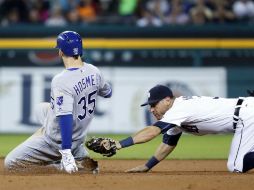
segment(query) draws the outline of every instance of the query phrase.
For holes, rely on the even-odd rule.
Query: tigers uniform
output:
[[[229,171],[234,172],[243,172],[243,162],[244,156],[248,153],[254,152],[254,98],[250,97],[234,99],[214,97],[194,96],[186,97],[182,96],[175,99],[173,105],[164,115],[161,120],[157,121],[154,125],[161,128],[162,132],[164,135],[164,141],[169,141],[173,139],[178,140],[183,132],[199,135],[226,133],[234,133],[228,158],[227,166]]]

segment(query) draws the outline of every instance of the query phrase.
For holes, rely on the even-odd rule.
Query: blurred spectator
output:
[[[100,7],[99,16],[115,16],[117,15],[118,1],[120,0],[99,0]]]
[[[150,26],[155,26],[157,27],[162,26],[163,23],[162,22],[160,19],[154,16],[148,12],[146,11],[142,11],[141,14],[141,18],[137,20],[137,26],[141,27]]]
[[[141,6],[141,18],[137,20],[137,25],[140,26],[150,26],[148,25],[155,26],[159,26],[163,25],[164,22],[165,24],[166,18],[169,14],[170,9],[170,5],[168,1],[166,0],[145,0],[142,2],[141,0],[142,5]]]
[[[160,19],[163,23],[164,22],[166,17],[169,15],[170,9],[170,5],[168,0],[149,0],[147,3],[146,8],[148,11],[156,17]]]
[[[219,23],[226,23],[234,21],[235,17],[234,12],[233,14],[232,9],[230,5],[229,5],[227,0],[214,0],[214,4],[215,8],[213,12],[213,21]]]
[[[82,21],[85,23],[91,23],[96,21],[97,17],[96,10],[96,6],[93,2],[92,0],[81,0],[78,7],[79,16],[80,16]]]
[[[29,13],[29,22],[32,24],[40,24],[41,22],[38,9],[32,8]]]
[[[0,22],[2,26],[7,25],[27,23],[36,24],[44,24],[50,26],[64,26],[68,23],[75,24],[87,23],[110,24],[135,24],[139,26],[161,26],[167,24],[181,24],[181,25],[189,23],[193,24],[220,23],[234,23],[237,21],[254,21],[254,0],[0,0]]]
[[[118,11],[119,15],[124,16],[133,15],[134,12],[137,6],[137,0],[119,0],[119,2]]]
[[[120,17],[122,23],[127,24],[131,24],[135,23],[135,13],[137,5],[138,0],[119,0],[118,3],[119,1],[118,8],[118,13]]]
[[[68,23],[71,24],[80,24],[81,22],[79,15],[79,13],[77,9],[73,9],[69,10],[66,14],[66,18]]]
[[[18,24],[20,21],[21,20],[20,17],[18,10],[15,8],[14,8],[10,10],[2,21],[2,25],[5,26],[9,25]]]
[[[40,22],[44,22],[43,23],[49,18],[50,4],[49,0],[30,0],[29,6],[33,9],[36,9],[38,11],[39,17]]]
[[[185,14],[189,14],[190,9],[192,8],[196,1],[197,0],[181,0],[182,7],[183,11]]]
[[[47,26],[65,26],[67,24],[66,20],[63,15],[62,12],[61,7],[57,6],[54,6],[51,11],[50,16],[46,21],[45,24]]]
[[[191,22],[194,24],[204,24],[212,20],[213,16],[212,10],[205,4],[204,0],[197,0],[195,5],[190,9]]]
[[[80,2],[80,0],[51,0],[53,1],[52,4],[53,2],[52,6],[60,6],[63,12],[66,13],[74,9],[76,9]]]
[[[118,14],[118,12],[119,0],[99,0],[99,9],[97,13],[97,22],[101,24],[113,24],[118,23],[120,22],[120,18]]]
[[[242,20],[246,20],[246,21],[254,17],[254,2],[251,0],[238,0],[234,2],[233,7],[233,11],[237,18],[237,19]]]
[[[0,12],[2,20],[2,25],[7,25],[12,24],[23,23],[28,21],[28,13],[29,13],[27,5],[25,1],[26,0],[3,0],[0,7]]]
[[[98,18],[100,23],[120,24],[134,24],[136,19],[136,10],[138,3],[139,0],[99,0],[100,7],[99,11],[100,10],[98,14],[99,18]]]
[[[172,0],[171,7],[170,15],[166,18],[166,23],[169,24],[184,24],[188,23],[189,19],[189,18],[188,14],[185,13],[183,9],[183,5],[181,1],[182,0]]]

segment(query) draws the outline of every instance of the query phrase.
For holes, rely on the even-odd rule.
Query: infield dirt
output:
[[[32,189],[37,190],[86,190],[84,189],[93,190],[153,190],[181,190],[185,189],[190,190],[245,190],[254,189],[254,173],[252,172],[246,174],[228,173],[226,166],[226,160],[166,160],[157,165],[153,170],[148,173],[138,173],[134,174],[130,173],[126,173],[123,171],[144,163],[144,160],[99,160],[100,171],[99,174],[81,173],[69,174],[53,172],[45,173],[47,172],[19,173],[9,173],[4,171],[2,158],[0,161],[0,190],[28,190]]]

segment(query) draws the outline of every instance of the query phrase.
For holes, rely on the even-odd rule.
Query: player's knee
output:
[[[12,160],[9,155],[7,155],[4,160],[4,168],[7,170],[9,170],[12,166],[13,161]]]
[[[14,156],[13,151],[11,152],[5,157],[4,162],[4,168],[7,170],[12,170],[16,168],[17,166],[17,155],[15,155]]]
[[[234,165],[233,161],[228,160],[227,165],[227,167],[228,171],[233,172],[234,172]]]
[[[243,159],[243,167],[242,171],[243,173],[248,171],[254,168],[254,152],[250,152],[246,154],[245,155]]]
[[[240,166],[236,166],[234,163],[234,161],[228,161],[227,163],[227,167],[229,172],[240,173],[242,173],[242,169],[240,169]]]

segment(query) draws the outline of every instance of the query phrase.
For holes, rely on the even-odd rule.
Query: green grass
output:
[[[168,158],[169,159],[226,159],[229,151],[232,135],[212,135],[200,136],[186,135],[182,135],[176,148]],[[160,136],[147,143],[143,144],[136,145],[125,149],[120,150],[113,158],[105,158],[98,154],[89,151],[91,156],[91,157],[99,159],[146,159],[153,155],[157,147],[161,142],[162,136]],[[0,157],[3,157],[10,151],[19,144],[29,137],[29,135],[12,135],[0,134]],[[110,137],[114,139],[119,140],[127,137],[127,135],[92,135],[97,136]]]
[[[29,137],[29,135],[12,135],[0,134],[0,157],[3,157],[15,147]]]

